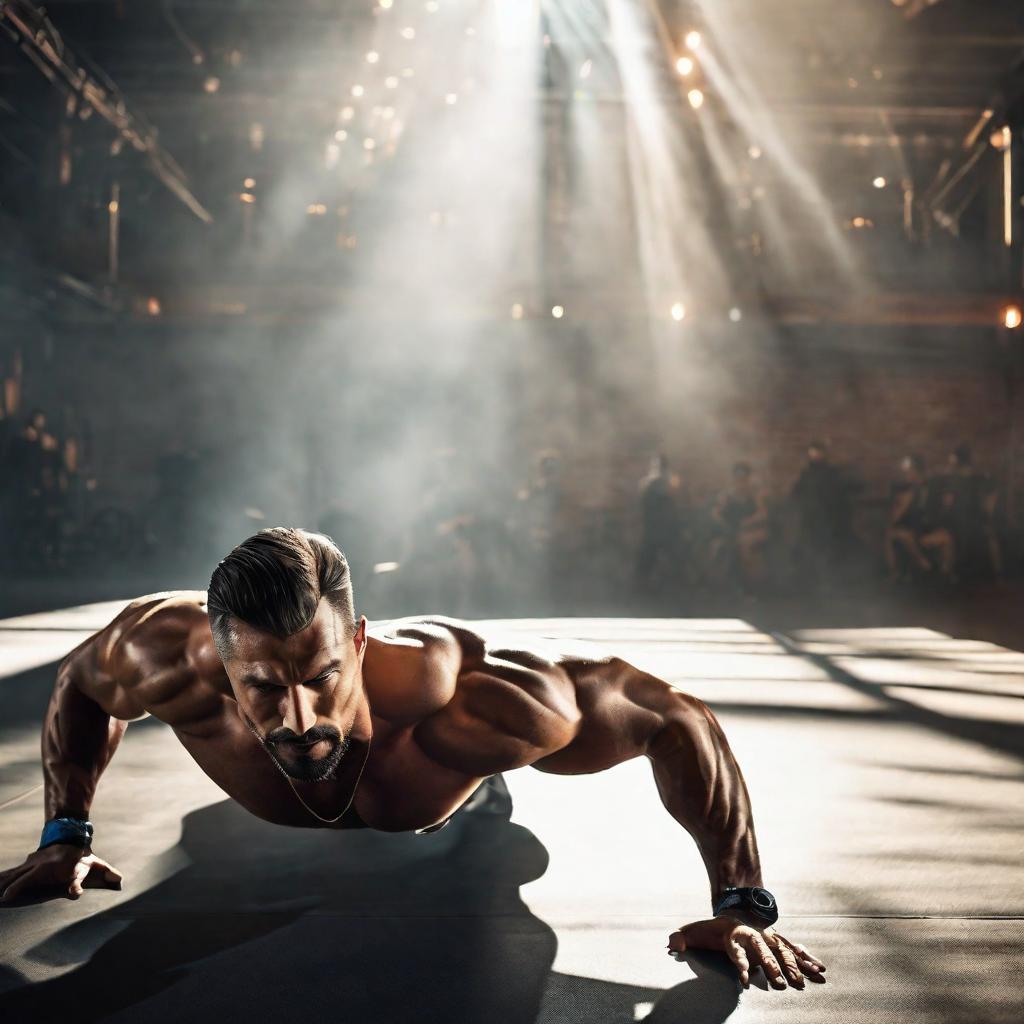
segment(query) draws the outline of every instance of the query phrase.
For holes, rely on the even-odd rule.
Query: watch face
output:
[[[765,889],[756,887],[750,890],[750,898],[752,902],[759,910],[766,911],[771,911],[775,909],[775,900],[771,893]]]

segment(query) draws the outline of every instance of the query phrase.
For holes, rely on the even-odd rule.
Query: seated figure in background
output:
[[[919,570],[929,572],[935,567],[929,555],[934,554],[940,572],[947,578],[952,578],[955,561],[955,546],[953,534],[942,522],[941,497],[927,479],[925,460],[919,455],[907,455],[900,461],[901,479],[893,487],[885,547],[887,568],[893,581],[910,577],[905,563],[908,557]]]

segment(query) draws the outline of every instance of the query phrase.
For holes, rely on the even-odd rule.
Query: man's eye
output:
[[[267,683],[262,683],[258,684],[253,684],[252,688],[261,694],[269,694],[279,689],[276,685]]]

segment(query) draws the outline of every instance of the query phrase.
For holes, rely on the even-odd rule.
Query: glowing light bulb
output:
[[[113,200],[108,203],[108,212],[111,214],[117,214],[119,210],[119,204],[117,200]]]
[[[591,59],[587,59],[582,64],[579,71],[579,79],[587,79],[591,74],[593,63]]]
[[[399,81],[396,76],[389,76],[385,78],[384,82],[386,89],[395,89],[398,87]]]
[[[410,26],[406,26],[401,29],[400,34],[403,39],[408,40],[414,40],[416,33],[414,28]]]
[[[347,130],[339,129],[334,134],[334,138],[336,142],[341,142],[346,140],[348,136]]]
[[[513,320],[522,320],[524,313],[524,308],[522,304],[517,302],[512,305],[510,313]]]
[[[393,4],[393,0],[379,0],[379,7],[383,10],[388,10],[392,8]]]
[[[250,177],[244,178],[243,184],[244,188],[249,189],[254,188],[256,183],[254,178]]]
[[[676,69],[679,74],[684,77],[689,75],[693,72],[695,65],[693,59],[684,55],[676,61]]]
[[[748,156],[753,160],[761,159],[762,151],[760,147],[756,145],[751,145],[748,149]]]
[[[1006,328],[1011,330],[1019,328],[1024,320],[1024,314],[1018,306],[1012,305],[1007,307],[1004,311],[1003,321]]]
[[[346,106],[341,111],[341,119],[344,121],[349,121],[353,119],[355,112],[354,108],[350,106]]]
[[[364,96],[365,90],[363,86],[357,84],[352,87],[351,91],[351,95],[356,98],[360,98]]]
[[[376,146],[376,141],[372,138],[365,138],[363,144],[364,149],[368,151],[374,150]]]
[[[458,97],[456,93],[448,93],[445,98],[445,103],[451,106],[457,104]]]
[[[375,51],[371,51],[366,54],[365,60],[370,64],[377,64],[380,58],[379,54]]]
[[[877,189],[883,189],[887,186],[887,181],[885,177],[881,176],[878,176],[873,179],[872,185]]]
[[[672,319],[677,322],[682,321],[686,315],[686,309],[684,304],[680,302],[677,302],[672,305],[670,312]]]
[[[239,196],[240,201],[247,204],[251,204],[255,202],[255,197],[252,193],[246,192],[242,192]]]
[[[730,321],[734,323],[737,323],[741,321],[743,316],[742,311],[739,307],[734,307],[729,310],[728,316]]]
[[[1011,130],[1007,125],[992,132],[990,136],[990,144],[998,150],[1002,151],[1007,149],[1011,145],[1012,139],[1012,134]]]
[[[696,88],[691,90],[687,93],[688,100],[692,108],[698,109],[704,104],[704,95],[701,90]]]
[[[204,83],[204,89],[209,94],[214,94],[219,90],[221,82],[219,78],[215,76],[209,76]]]
[[[425,4],[425,10],[429,13],[436,13],[439,9],[439,3],[435,0],[428,0]]]
[[[556,319],[560,319],[564,317],[565,309],[560,305],[556,305],[552,307],[551,312],[552,317]]]
[[[702,37],[700,32],[695,30],[691,30],[684,36],[684,43],[687,48],[693,51],[699,49],[702,44]]]

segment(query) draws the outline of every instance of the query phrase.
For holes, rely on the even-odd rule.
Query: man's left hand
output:
[[[741,983],[748,989],[750,971],[758,967],[762,968],[771,986],[780,990],[789,987],[803,990],[806,978],[817,983],[825,983],[825,964],[803,946],[784,937],[772,927],[752,927],[729,915],[721,915],[714,918],[685,925],[669,937],[669,950],[680,954],[688,949],[702,949],[719,951],[727,954],[739,970]]]

